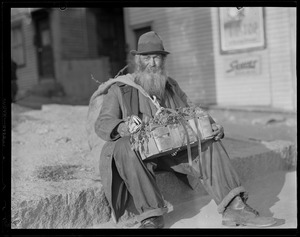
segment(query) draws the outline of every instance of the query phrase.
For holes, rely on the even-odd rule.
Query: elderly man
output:
[[[131,149],[130,140],[130,133],[135,132],[138,128],[136,121],[146,122],[155,115],[157,109],[150,100],[132,85],[139,84],[151,97],[155,96],[162,107],[174,109],[181,107],[187,107],[192,104],[185,93],[181,90],[177,82],[168,76],[165,67],[165,63],[168,52],[164,50],[163,43],[160,37],[152,31],[142,35],[138,42],[138,51],[132,50],[131,52],[135,57],[135,72],[124,76],[134,84],[122,83],[121,79],[109,84],[100,113],[95,124],[95,131],[99,137],[107,141],[103,147],[100,158],[100,172],[107,199],[112,209],[112,214],[116,221],[122,216],[127,206],[130,195],[137,210],[141,214],[138,217],[141,223],[140,228],[164,228],[163,215],[168,211],[161,193],[157,185],[154,171],[165,170],[173,172],[188,182],[187,175],[200,179],[196,174],[189,169],[186,151],[180,151],[174,156],[169,155],[149,160],[142,160],[139,154]],[[218,212],[223,215],[223,224],[229,226],[269,226],[275,223],[273,218],[261,217],[259,213],[246,204],[247,192],[243,187],[225,152],[221,149],[218,141],[224,137],[223,127],[219,125],[210,117],[210,121],[212,125],[214,138],[206,142],[202,149],[204,159],[203,166],[203,173],[211,174],[210,179],[204,179],[200,177],[202,184],[218,206]],[[198,156],[197,147],[193,147],[191,151],[193,160]],[[213,161],[211,165],[209,162],[211,157]]]

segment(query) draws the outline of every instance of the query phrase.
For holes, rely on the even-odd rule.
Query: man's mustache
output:
[[[156,66],[146,66],[143,68],[144,67],[141,68],[143,72],[153,72],[154,73],[159,71],[160,69],[161,71],[161,68]]]

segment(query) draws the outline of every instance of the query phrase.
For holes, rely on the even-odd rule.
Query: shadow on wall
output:
[[[90,98],[91,96],[98,87],[100,82],[101,83],[108,80],[112,76],[108,73],[110,69],[108,57],[102,57],[102,58],[90,60],[70,60],[61,62],[61,79],[60,81],[64,88],[67,95],[81,97],[86,98]],[[93,75],[94,81],[92,78]]]
[[[51,81],[42,82],[32,87],[29,91],[30,94],[38,96],[51,98],[52,97],[60,97],[65,96],[65,92],[63,87],[60,83],[51,80]]]

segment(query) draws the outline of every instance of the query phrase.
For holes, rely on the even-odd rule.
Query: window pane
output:
[[[16,62],[17,64],[17,60],[16,57],[17,59],[16,54],[16,50],[17,49],[13,48],[11,50],[11,56],[12,60]]]
[[[16,31],[16,43],[18,44],[22,44],[22,33],[20,28],[16,29],[15,33]]]
[[[11,42],[13,46],[15,45],[22,44],[22,32],[20,28],[14,28],[11,32]]]
[[[18,65],[23,65],[25,63],[24,58],[24,54],[22,45],[21,47],[20,45],[17,49],[17,57]]]
[[[11,30],[11,55],[12,59],[16,62],[18,66],[26,64],[25,63],[25,58],[24,47],[23,36],[22,32],[21,27],[16,27]]]
[[[17,44],[16,37],[16,30],[12,30],[11,33],[11,45],[14,46]]]
[[[11,30],[11,46],[13,46],[14,42],[13,30]]]

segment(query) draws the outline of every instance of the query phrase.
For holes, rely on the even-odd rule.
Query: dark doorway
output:
[[[39,77],[41,80],[46,79],[54,79],[54,67],[52,45],[51,29],[49,19],[49,10],[47,9],[42,9],[33,13],[32,15],[35,25],[35,44],[37,51],[38,65]]]
[[[96,17],[97,27],[97,41],[98,45],[97,47],[99,56],[108,56],[110,60],[110,72],[113,77],[126,65],[126,47],[124,27],[124,19],[123,8],[98,8],[96,9],[92,9]]]

